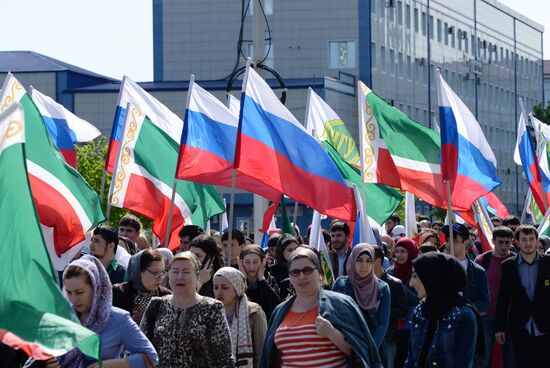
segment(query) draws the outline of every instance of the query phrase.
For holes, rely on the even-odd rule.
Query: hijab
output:
[[[418,255],[419,251],[416,245],[412,239],[405,237],[403,237],[396,242],[395,248],[399,247],[403,247],[407,250],[408,256],[407,260],[404,264],[400,264],[395,260],[394,267],[394,276],[398,278],[403,282],[407,282],[412,274],[413,261]]]
[[[150,292],[144,286],[142,281],[141,274],[141,257],[144,251],[142,250],[130,257],[130,258],[126,272],[126,276],[127,282],[131,283],[133,287],[137,290],[144,292]]]
[[[82,325],[96,333],[99,333],[105,329],[109,323],[112,306],[112,286],[105,268],[97,258],[91,255],[84,255],[83,257],[71,262],[65,270],[64,276],[69,266],[76,266],[82,268],[87,272],[92,283],[93,294],[92,303],[89,316],[85,321],[82,321]],[[72,349],[66,356],[64,360],[71,367],[83,367],[84,361],[84,357],[78,349]],[[64,296],[68,299],[66,290],[64,289]]]
[[[375,308],[378,303],[378,279],[374,273],[374,266],[369,275],[364,278],[360,278],[355,271],[355,266],[359,257],[364,254],[368,254],[373,262],[375,258],[374,249],[371,245],[364,243],[358,243],[352,250],[346,264],[347,275],[353,287],[355,298],[358,304],[362,309],[367,310]]]
[[[214,278],[220,276],[225,277],[233,287],[237,295],[237,304],[236,313],[230,325],[232,350],[232,353],[235,358],[235,366],[253,368],[253,349],[251,331],[248,308],[248,300],[245,293],[247,288],[245,276],[238,270],[232,267],[222,267],[214,274]]]

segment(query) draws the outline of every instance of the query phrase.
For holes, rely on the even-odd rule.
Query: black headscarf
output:
[[[422,255],[413,261],[414,270],[420,279],[426,291],[426,298],[422,306],[422,313],[429,320],[429,324],[433,327],[431,336],[428,340],[429,345],[435,331],[435,322],[446,314],[455,306],[469,306],[474,312],[476,316],[478,330],[476,348],[476,355],[481,356],[485,353],[484,334],[481,318],[476,308],[465,298],[460,294],[465,288],[467,284],[467,275],[460,263],[453,257],[443,253],[430,252]]]

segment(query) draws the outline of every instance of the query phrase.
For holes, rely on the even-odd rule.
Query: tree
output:
[[[99,195],[101,189],[101,183],[103,175],[103,170],[108,146],[106,142],[106,138],[103,136],[98,140],[81,145],[76,145],[78,170],[83,177],[92,187]],[[116,226],[121,218],[125,215],[132,212],[115,207],[111,208],[109,223]],[[111,175],[107,174],[104,194],[100,201],[104,206],[104,212],[106,209],[107,197],[111,181]],[[139,217],[144,229],[150,229],[153,223],[148,219],[142,216],[135,214]]]
[[[535,105],[533,108],[533,115],[538,119],[546,124],[550,124],[550,100],[548,104],[544,109],[541,104]]]

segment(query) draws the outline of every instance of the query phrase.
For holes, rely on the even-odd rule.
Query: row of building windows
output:
[[[391,23],[397,23],[398,27],[404,25],[407,30],[411,30],[411,25],[415,32],[426,36],[428,31],[427,23],[428,21],[426,11],[422,11],[415,7],[411,10],[411,4],[403,4],[403,1],[385,0],[374,0],[371,9],[373,15],[387,20]],[[434,15],[429,15],[429,31],[431,39],[443,45],[451,47],[475,57],[476,49],[476,38],[473,34],[466,31],[438,18],[435,21],[436,27],[434,30]],[[514,67],[514,51],[502,46],[497,46],[497,44],[477,37],[477,54],[480,60],[490,63],[496,63],[506,67],[512,70]],[[530,76],[534,76],[540,71],[541,65],[534,60],[530,59],[526,56],[520,56],[518,60],[520,72]]]

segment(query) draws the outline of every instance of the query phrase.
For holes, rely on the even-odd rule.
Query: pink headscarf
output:
[[[404,264],[400,264],[396,261],[394,264],[394,276],[398,278],[403,282],[407,282],[412,274],[412,270],[413,266],[412,261],[418,257],[419,251],[417,246],[413,240],[407,237],[403,237],[397,241],[395,247],[402,247],[406,249],[408,254],[407,260]]]
[[[354,293],[357,302],[360,307],[365,310],[369,310],[376,307],[378,300],[378,279],[374,273],[374,266],[372,269],[370,274],[364,278],[359,278],[355,272],[355,264],[358,258],[363,254],[368,254],[373,262],[375,258],[374,249],[371,245],[364,243],[358,243],[353,249],[347,261],[346,266],[348,276],[351,283],[353,285]]]

